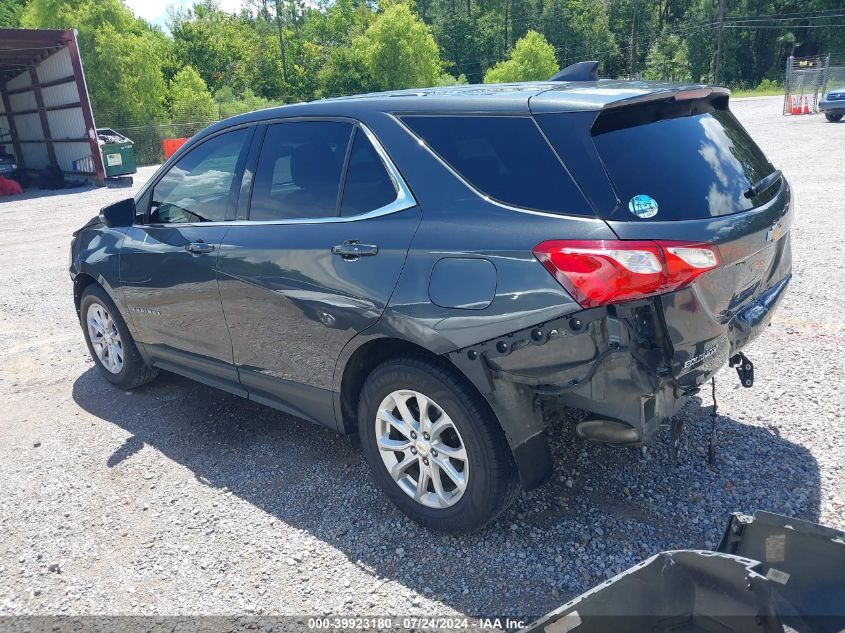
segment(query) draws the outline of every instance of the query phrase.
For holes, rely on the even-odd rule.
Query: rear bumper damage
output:
[[[561,405],[586,410],[592,415],[578,427],[579,434],[590,439],[621,445],[648,444],[701,386],[767,326],[791,279],[788,273],[720,324],[703,303],[694,287],[640,301],[585,310],[450,353],[451,360],[478,386],[503,424],[526,489],[541,484],[551,472],[551,457],[545,435],[544,412]]]

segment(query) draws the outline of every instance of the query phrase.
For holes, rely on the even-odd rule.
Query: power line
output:
[[[839,13],[830,15],[822,16],[795,18],[767,19],[757,19],[753,18],[749,19],[743,19],[729,18],[729,22],[735,24],[751,23],[752,24],[762,22],[788,22],[803,21],[827,19],[845,17],[845,13]]]
[[[845,27],[845,23],[838,24],[814,25],[803,25],[795,27],[792,27],[784,25],[760,25],[754,26],[732,25],[728,25],[726,24],[724,28],[729,28],[747,30],[776,29],[784,30],[792,28],[800,29],[823,28],[840,28]]]

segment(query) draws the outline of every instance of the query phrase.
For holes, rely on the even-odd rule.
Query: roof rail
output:
[[[583,61],[568,66],[551,77],[549,81],[596,81],[599,79],[598,74],[598,67],[599,61]]]

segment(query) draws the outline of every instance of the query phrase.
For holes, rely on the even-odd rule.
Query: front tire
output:
[[[405,356],[383,363],[370,374],[363,387],[358,414],[361,445],[376,483],[403,513],[429,529],[452,534],[471,532],[489,523],[511,504],[519,490],[518,472],[503,431],[486,402],[470,383],[446,362],[411,356]]]
[[[124,389],[132,389],[152,381],[159,372],[145,363],[117,307],[102,287],[93,284],[84,289],[80,302],[80,320],[86,343],[92,358],[103,376],[110,382]]]
[[[828,122],[837,122],[841,120],[843,116],[843,114],[839,113],[825,113],[825,116]]]

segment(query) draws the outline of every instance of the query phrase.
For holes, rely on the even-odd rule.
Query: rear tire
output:
[[[152,381],[158,374],[158,370],[145,363],[117,307],[103,288],[93,283],[83,291],[80,302],[80,321],[89,351],[101,374],[110,382],[123,389],[132,389]]]
[[[484,399],[468,381],[446,362],[415,356],[404,356],[383,363],[372,372],[364,384],[358,410],[359,432],[363,451],[377,484],[403,513],[429,529],[452,534],[467,533],[478,529],[492,521],[511,504],[520,489],[517,469],[503,430]]]
[[[843,114],[839,113],[825,113],[825,116],[828,122],[837,122],[841,120],[843,116]]]

